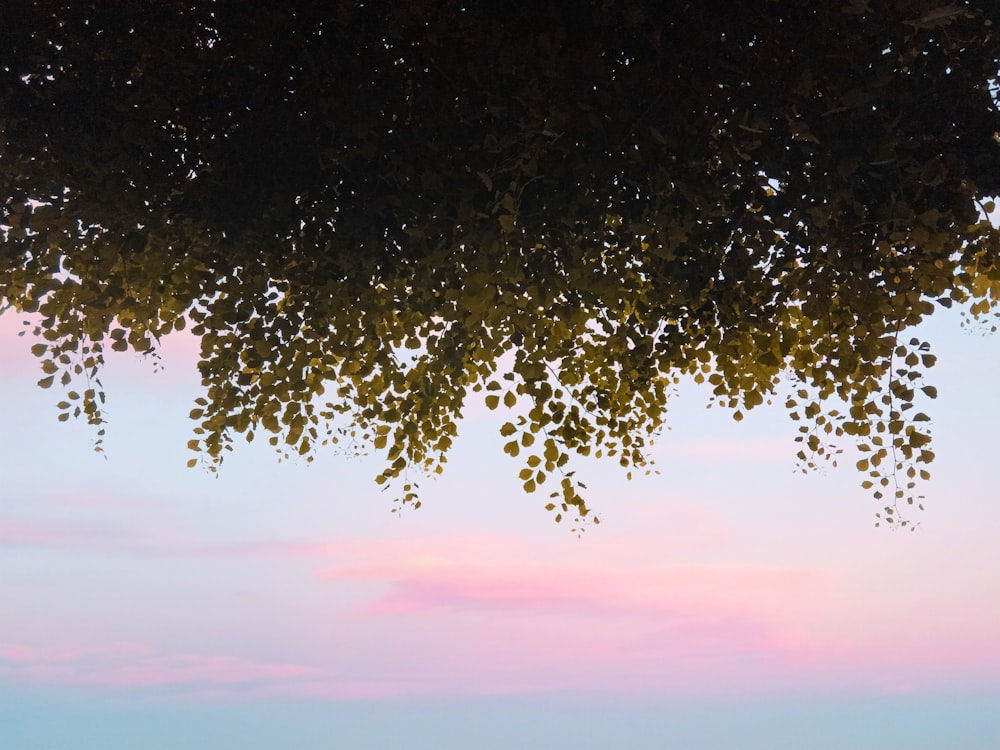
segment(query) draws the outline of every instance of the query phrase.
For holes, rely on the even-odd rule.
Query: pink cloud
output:
[[[302,612],[302,630],[310,639],[295,658],[275,661],[201,653],[164,654],[122,643],[109,650],[29,649],[22,644],[0,645],[0,678],[108,688],[173,686],[197,697],[228,699],[242,696],[340,698],[456,692],[488,693],[572,689],[690,691],[754,691],[761,687],[861,685],[887,691],[971,680],[1000,682],[1000,632],[985,605],[976,628],[965,622],[931,627],[945,615],[896,631],[835,573],[818,568],[714,562],[734,557],[720,552],[700,556],[713,563],[680,564],[692,555],[670,555],[670,539],[643,533],[602,537],[603,526],[583,538],[533,539],[495,534],[427,538],[240,541],[207,544],[179,535],[161,535],[136,544],[104,530],[108,547],[126,554],[191,556],[211,566],[214,560],[287,561],[300,577],[291,589],[318,585]],[[72,527],[0,523],[0,541],[17,539],[26,544],[74,544]]]
[[[366,608],[370,614],[390,614],[440,609],[544,610],[586,612],[593,616],[612,615],[628,612],[652,615],[681,607],[722,610],[738,605],[751,610],[763,610],[770,601],[799,599],[820,593],[822,578],[816,572],[802,570],[684,566],[671,568],[619,571],[590,567],[554,568],[543,563],[509,565],[502,567],[428,557],[395,560],[381,565],[332,567],[321,571],[320,578],[339,581],[370,580],[390,582],[390,591]]]
[[[98,646],[65,645],[40,647],[0,642],[0,680],[16,684],[53,686],[114,691],[170,688],[182,695],[202,701],[274,698],[303,698],[349,700],[386,697],[420,692],[420,686],[408,680],[369,678],[344,674],[342,670],[291,662],[269,661],[229,655],[194,653],[161,653],[146,645],[132,642],[119,642]]]
[[[328,624],[306,628],[320,639],[306,648],[310,660],[269,661],[203,653],[162,654],[140,645],[119,643],[100,648],[35,648],[13,643],[0,648],[0,680],[109,689],[169,687],[200,698],[283,697],[342,698],[458,692],[487,694],[587,688],[684,690],[694,685],[701,665],[728,658],[784,659],[775,614],[818,604],[825,590],[823,578],[814,571],[762,567],[690,566],[636,566],[636,539],[541,541],[484,535],[417,539],[242,543],[205,548],[205,554],[225,559],[242,557],[300,560],[309,568],[319,562],[324,585],[344,585],[348,598],[326,596]],[[337,636],[327,644],[319,633],[328,627]],[[553,544],[560,564],[550,563]]]
[[[189,654],[172,655],[158,654],[145,645],[127,642],[121,642],[102,646],[73,646],[33,647],[22,644],[0,644],[0,668],[15,680],[23,682],[117,688],[146,687],[189,683],[202,684],[222,684],[282,680],[322,674],[317,670],[302,665],[276,662],[265,662],[229,656]]]
[[[34,649],[23,645],[15,644],[0,644],[0,661],[13,662],[23,662],[30,661],[34,655]]]
[[[476,663],[506,684],[545,685],[548,690],[588,686],[624,690],[647,689],[711,689],[717,673],[705,665],[732,672],[731,687],[744,689],[754,685],[754,672],[745,665],[764,662],[778,668],[790,664],[798,644],[785,638],[786,617],[798,622],[822,610],[830,589],[817,571],[759,567],[684,566],[630,570],[601,569],[596,567],[554,568],[541,562],[502,567],[416,558],[377,566],[332,567],[320,574],[327,581],[378,581],[386,588],[359,608],[359,618],[399,623],[442,622],[464,621],[463,634],[439,649],[461,654],[460,663]],[[530,676],[513,665],[534,664]],[[435,663],[447,666],[447,657],[436,651]]]
[[[362,621],[391,623],[411,631],[434,623],[463,622],[461,634],[435,650],[425,645],[437,664],[447,665],[447,654],[507,678],[507,684],[539,685],[539,671],[553,677],[542,681],[551,690],[585,685],[626,690],[719,690],[755,691],[766,687],[858,685],[883,690],[974,681],[1000,682],[1000,649],[996,628],[965,644],[955,643],[954,629],[938,634],[916,627],[910,636],[875,630],[853,639],[830,630],[828,623],[855,605],[833,576],[816,569],[734,565],[682,565],[662,567],[616,568],[613,556],[597,555],[590,563],[556,567],[541,559],[501,565],[475,557],[398,557],[375,564],[330,566],[319,574],[330,583],[365,581],[379,585],[355,613]],[[534,664],[530,678],[512,666]],[[462,681],[463,670],[454,663],[455,681]],[[855,617],[864,624],[867,614],[859,609]]]

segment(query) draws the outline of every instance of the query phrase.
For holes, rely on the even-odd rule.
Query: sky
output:
[[[244,750],[284,747],[302,750],[632,748],[986,749],[1000,747],[1000,511],[995,475],[1000,338],[960,329],[956,314],[940,312],[921,331],[940,358],[929,378],[941,395],[931,403],[936,457],[915,532],[874,527],[877,504],[861,486],[850,444],[839,467],[802,475],[796,468],[795,426],[779,406],[754,410],[738,425],[725,410],[705,409],[709,393],[693,385],[680,388],[665,432],[651,451],[661,474],[628,481],[614,462],[585,461],[575,467],[602,522],[577,536],[543,509],[544,495],[521,492],[517,463],[503,455],[498,415],[472,408],[441,478],[421,482],[423,508],[394,513],[390,496],[373,483],[380,460],[319,452],[313,462],[279,460],[263,442],[237,446],[216,475],[186,467],[192,401],[200,394],[193,339],[181,333],[165,340],[160,371],[132,354],[113,355],[104,371],[109,425],[103,456],[92,451],[93,434],[85,424],[56,422],[59,393],[35,386],[40,375],[20,318],[0,315],[0,746],[4,750],[105,750],[109,748]]]

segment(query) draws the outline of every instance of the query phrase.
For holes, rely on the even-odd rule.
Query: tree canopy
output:
[[[570,463],[575,454],[611,457],[627,468],[646,467],[648,442],[665,424],[669,394],[682,377],[707,383],[714,400],[736,416],[777,396],[798,423],[801,463],[811,467],[846,439],[863,451],[858,467],[891,523],[934,457],[922,401],[936,393],[922,378],[935,357],[909,330],[941,305],[964,304],[978,317],[1000,299],[1000,233],[985,219],[1000,188],[1000,115],[996,104],[1000,3],[970,0],[848,0],[844,2],[596,0],[495,4],[446,0],[249,3],[26,0],[0,17],[0,304],[36,314],[43,387],[63,385],[60,419],[84,415],[102,433],[100,370],[106,350],[154,353],[161,337],[187,327],[200,338],[204,396],[195,404],[193,449],[214,467],[239,437],[264,436],[281,451],[307,456],[332,440],[386,453],[378,483],[396,486],[399,501],[418,504],[415,479],[441,470],[471,392],[483,391],[526,491],[552,490],[548,510],[575,519],[590,513]]]

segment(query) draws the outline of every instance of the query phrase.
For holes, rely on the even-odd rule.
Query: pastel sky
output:
[[[86,425],[56,422],[58,393],[35,387],[39,374],[20,320],[6,313],[0,321],[0,636],[0,749],[9,750],[340,748],[351,749],[741,748],[1000,748],[1000,494],[995,476],[1000,338],[961,331],[956,315],[938,315],[924,330],[940,359],[931,376],[941,395],[932,405],[937,458],[916,532],[874,529],[875,503],[860,486],[850,445],[839,468],[806,475],[796,472],[794,426],[779,407],[762,408],[737,425],[725,411],[705,410],[706,392],[682,387],[667,431],[652,450],[660,475],[627,481],[614,463],[586,462],[577,467],[602,522],[578,539],[520,490],[516,463],[503,456],[496,415],[473,409],[441,479],[422,482],[423,508],[393,514],[390,497],[373,483],[379,459],[319,453],[313,463],[279,461],[265,444],[241,445],[216,476],[186,467],[190,403],[199,393],[193,341],[181,335],[165,341],[162,371],[130,355],[114,356],[103,378],[109,397],[106,454],[96,455]]]

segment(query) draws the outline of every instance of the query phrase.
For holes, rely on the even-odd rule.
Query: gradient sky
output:
[[[320,453],[312,464],[279,461],[265,444],[240,445],[215,476],[186,467],[190,404],[199,393],[193,341],[181,335],[165,341],[162,371],[131,355],[115,355],[102,378],[109,394],[106,455],[96,455],[86,425],[56,422],[58,393],[36,388],[39,373],[20,319],[0,315],[0,658],[0,746],[3,750],[362,749],[740,748],[1000,748],[1000,506],[995,478],[1000,338],[959,330],[957,315],[939,315],[923,329],[940,358],[929,379],[940,391],[933,408],[936,460],[916,532],[874,529],[875,503],[860,486],[850,445],[839,468],[806,475],[796,472],[794,427],[780,407],[762,408],[737,425],[725,411],[704,409],[708,393],[693,386],[680,391],[666,432],[652,451],[661,475],[627,481],[613,462],[586,462],[576,466],[602,522],[578,539],[543,510],[544,496],[522,494],[515,463],[502,454],[496,415],[473,409],[441,479],[421,482],[423,508],[392,514],[391,498],[372,482],[379,460]]]

